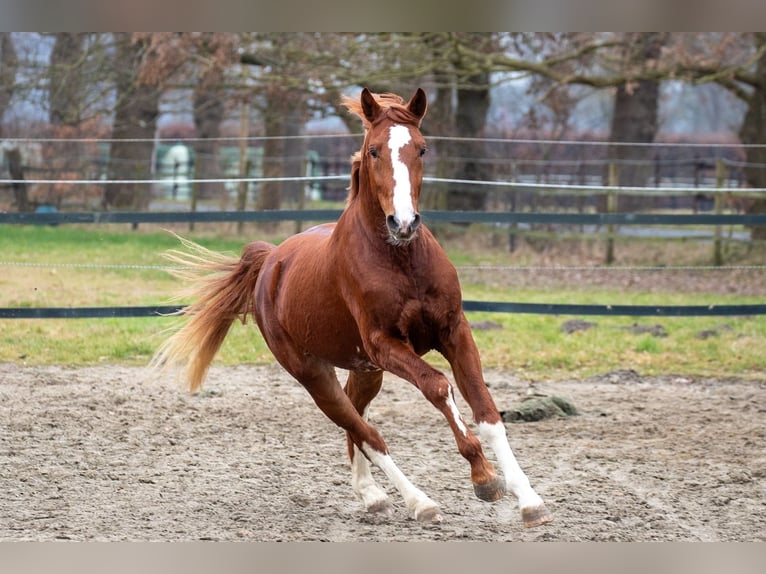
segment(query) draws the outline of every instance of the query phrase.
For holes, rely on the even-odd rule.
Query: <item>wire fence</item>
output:
[[[436,143],[479,143],[506,148],[487,157],[466,158],[442,153],[442,161],[475,161],[503,167],[493,179],[472,179],[425,176],[423,181],[434,186],[455,186],[473,194],[485,189],[507,194],[530,193],[542,196],[574,196],[584,198],[605,197],[607,209],[589,213],[578,203],[577,212],[565,209],[543,212],[533,198],[530,209],[519,208],[518,197],[495,205],[495,210],[423,210],[424,221],[435,223],[476,223],[516,230],[518,225],[547,225],[588,226],[606,230],[607,242],[612,242],[618,229],[624,226],[710,226],[716,265],[705,269],[762,271],[762,266],[724,266],[720,258],[723,226],[766,226],[766,213],[723,213],[723,200],[732,196],[762,197],[766,189],[745,187],[738,180],[725,177],[724,168],[760,167],[742,158],[742,149],[766,147],[733,143],[661,142],[649,143],[511,138],[475,138],[432,136],[428,139]],[[224,222],[332,221],[340,215],[341,209],[306,209],[171,211],[125,211],[44,209],[28,212],[0,212],[0,225],[114,224]],[[464,301],[465,310],[517,313],[650,316],[765,315],[764,305],[651,306],[568,305]],[[615,165],[615,160],[583,154],[573,158],[554,154],[534,155],[544,148],[570,148],[574,147],[607,149],[631,146],[659,150],[682,147],[697,151],[690,157],[660,157],[660,153],[643,160],[620,160],[621,165],[650,165],[655,171],[654,185],[618,185],[615,180],[593,175]],[[313,185],[337,182],[344,190],[351,175],[339,172],[349,166],[347,153],[341,161],[323,169],[332,173],[274,177],[233,175],[226,177],[203,177],[191,173],[183,178],[183,185],[221,184],[256,188],[273,183]],[[107,187],[124,185],[156,187],[180,180],[175,172],[171,178],[154,175],[138,179],[108,178],[103,173],[89,177],[78,177],[75,169],[67,177],[8,177],[0,180],[0,187],[27,186],[74,189],[89,186]],[[178,307],[150,306],[139,307],[0,309],[0,318],[134,317],[159,316],[178,311]],[[698,196],[702,193],[713,198],[709,213],[618,212],[616,198],[626,196],[667,197]],[[106,138],[14,138],[5,140],[5,146],[35,145],[110,144],[114,142],[194,144],[205,138],[110,139]],[[252,145],[272,139],[325,141],[343,139],[357,145],[360,134],[324,134],[273,138],[262,136],[214,138],[221,143]],[[668,182],[659,177],[662,166],[691,166],[694,177]],[[601,271],[641,268],[604,265]],[[526,150],[520,157],[508,152],[508,146]],[[730,153],[735,147],[740,155]],[[4,267],[14,262],[0,262]],[[682,268],[667,266],[665,270]]]
[[[281,210],[269,212],[248,211],[198,212],[160,212],[6,213],[0,214],[0,224],[142,223],[207,221],[220,222],[253,221],[335,220],[340,214],[340,210]],[[459,212],[423,211],[424,221],[479,222],[503,223],[525,221],[638,225],[645,224],[661,225],[706,224],[716,225],[742,223],[766,225],[766,215],[699,215],[625,214],[570,214]],[[462,303],[465,311],[558,315],[649,316],[750,316],[766,314],[766,304],[736,305],[665,306],[550,304],[467,300]],[[0,308],[0,319],[45,319],[127,317],[157,317],[176,314],[181,306],[137,306],[115,307],[98,307]],[[81,267],[146,269],[146,266],[69,264],[63,262],[62,266]],[[710,266],[705,269],[764,271],[766,266]],[[46,265],[31,263],[27,264],[4,261],[1,266],[20,266]],[[637,270],[637,267],[615,267],[603,266],[602,270]],[[519,268],[508,266],[505,270],[529,271],[540,267]],[[478,269],[492,269],[485,266],[474,266]],[[547,269],[564,269],[561,267],[547,267]],[[577,267],[581,269],[595,269],[592,267]],[[685,266],[674,269],[693,269]],[[643,270],[657,270],[653,266]]]
[[[90,224],[190,223],[259,222],[310,221],[332,221],[341,215],[342,209],[282,209],[276,210],[218,211],[179,212],[175,211],[152,211],[124,212],[120,211],[74,212],[23,212],[0,213],[0,224],[31,224],[35,225]],[[505,224],[532,223],[574,225],[680,226],[697,225],[718,226],[735,225],[766,226],[766,214],[705,214],[619,213],[571,213],[459,211],[421,210],[425,222]]]

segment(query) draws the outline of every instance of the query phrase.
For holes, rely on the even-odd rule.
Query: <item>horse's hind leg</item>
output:
[[[283,365],[307,390],[319,408],[337,425],[347,431],[354,445],[374,464],[380,468],[401,494],[409,511],[413,517],[422,522],[440,522],[442,518],[437,504],[419,489],[412,484],[396,465],[388,453],[388,447],[376,429],[367,423],[354,406],[339,383],[332,365],[313,361],[301,363],[285,361]]]
[[[352,474],[351,481],[353,490],[362,501],[367,511],[387,515],[393,514],[393,506],[385,491],[376,484],[372,475],[370,464],[367,458],[354,443],[350,434],[347,432],[348,449],[351,465]],[[370,403],[378,393],[381,387],[383,374],[381,371],[371,372],[357,372],[351,371],[346,384],[345,391],[358,413],[367,421],[367,410]]]

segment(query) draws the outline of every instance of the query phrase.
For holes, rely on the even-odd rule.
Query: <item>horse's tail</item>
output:
[[[166,258],[180,266],[171,273],[191,284],[180,296],[191,296],[194,302],[183,308],[178,313],[190,317],[183,326],[169,337],[159,348],[150,364],[155,367],[181,367],[185,373],[185,378],[191,392],[198,390],[202,384],[209,367],[235,319],[239,318],[244,323],[255,310],[255,285],[261,268],[265,259],[274,246],[265,242],[256,242],[246,245],[239,259],[211,251],[193,242],[179,237],[188,251],[171,250],[165,254]]]

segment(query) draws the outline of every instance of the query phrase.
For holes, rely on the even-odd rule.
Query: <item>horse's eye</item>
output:
[[[424,156],[427,150],[427,146],[426,148],[425,146],[420,149],[419,154],[421,157]]]
[[[369,150],[370,156],[373,158],[377,158],[378,156],[378,151],[374,147],[370,147]]]

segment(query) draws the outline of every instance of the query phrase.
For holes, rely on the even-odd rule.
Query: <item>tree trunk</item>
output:
[[[267,178],[278,177],[282,176],[282,161],[285,151],[285,140],[281,137],[284,132],[284,95],[281,90],[270,88],[266,95],[266,108],[264,114],[264,130],[266,138],[264,143],[263,166],[263,177]],[[257,200],[257,209],[262,210],[280,209],[281,201],[281,195],[282,187],[281,182],[264,182],[260,187]]]
[[[477,87],[462,87],[457,90],[457,107],[455,115],[456,127],[461,137],[478,138],[483,136],[490,102],[489,83],[489,74],[483,73],[470,77],[466,83]],[[469,141],[453,147],[460,153],[454,158],[455,166],[452,178],[468,180],[486,180],[489,174],[486,165],[482,160],[487,158],[485,141]],[[487,190],[484,186],[467,184],[456,184],[447,195],[447,210],[483,210],[486,204]]]
[[[453,103],[455,91],[455,76],[451,70],[439,68],[433,71],[433,79],[437,87],[435,97],[428,104],[428,118],[424,125],[423,133],[427,141],[430,134],[441,136],[455,136],[455,112]],[[448,139],[429,143],[431,149],[426,158],[429,163],[434,162],[435,166],[435,175],[439,178],[452,178],[452,158],[456,155],[454,142]],[[421,202],[421,208],[435,210],[447,210],[448,184],[434,183],[425,187]],[[427,35],[425,41],[433,55],[435,60],[448,48],[441,35]]]
[[[748,105],[739,134],[742,143],[747,145],[758,144],[762,146],[766,143],[766,54],[763,54],[756,65],[756,73],[760,85],[753,92],[749,100]],[[758,188],[766,188],[766,147],[745,147],[747,165],[744,169],[745,177],[748,185]],[[754,200],[746,211],[749,213],[766,213],[766,198],[759,198]],[[766,240],[766,226],[753,226],[750,236],[754,239]],[[760,48],[766,44],[766,33],[756,33],[756,48]]]
[[[10,32],[0,32],[0,138],[2,135],[2,124],[4,115],[6,110],[9,106],[14,93],[18,61],[11,34]]]
[[[132,42],[129,33],[117,33],[115,37],[116,48],[115,63],[117,99],[113,129],[113,137],[120,140],[129,139],[144,139],[140,142],[115,141],[110,145],[109,179],[149,179],[152,171],[151,167],[157,118],[159,114],[159,91],[156,87],[139,84],[137,77],[142,58],[144,46],[141,42]],[[104,195],[104,207],[108,209],[147,209],[151,199],[151,186],[147,184],[106,184]]]
[[[196,137],[202,139],[195,142],[194,146],[197,165],[197,172],[199,179],[220,179],[222,175],[219,153],[220,147],[219,141],[214,138],[220,137],[220,127],[224,117],[223,75],[220,68],[213,67],[206,71],[195,87],[193,98]],[[223,207],[228,203],[228,192],[223,183],[211,183],[199,183],[199,197],[207,199],[220,198]]]
[[[264,127],[266,138],[264,146],[263,169],[263,177],[289,177],[302,175],[302,168],[305,155],[305,142],[298,138],[286,140],[285,136],[301,135],[306,118],[306,108],[302,93],[289,88],[270,87],[266,94],[266,108],[264,112]],[[297,193],[302,193],[303,186],[302,182],[266,182],[260,186],[257,204],[257,209],[279,209],[283,199],[297,200]]]
[[[654,141],[658,128],[659,82],[652,80],[642,80],[618,86],[616,94],[609,138],[611,142],[629,142],[650,143]],[[651,149],[649,146],[610,146],[608,152],[609,160],[617,163],[619,168],[619,184],[623,186],[646,186],[653,173]],[[659,57],[663,45],[666,41],[666,33],[628,33],[629,65],[640,66]],[[631,211],[645,207],[647,199],[635,196],[620,196],[618,202],[618,211]]]
[[[427,140],[430,133],[440,136],[450,136],[454,134],[454,113],[452,101],[454,90],[449,77],[445,74],[437,77],[436,81],[439,86],[436,92],[436,97],[429,104],[427,127],[423,130]],[[447,138],[429,145],[433,152],[429,151],[426,161],[435,163],[435,177],[440,178],[451,178],[453,174],[452,169],[452,159],[455,155],[455,143]],[[433,183],[424,188],[425,192],[421,200],[421,204],[424,209],[437,210],[447,210],[447,198],[450,186],[442,183]]]
[[[80,123],[83,98],[83,80],[80,65],[84,56],[83,41],[84,37],[82,33],[66,33],[55,33],[55,40],[50,59],[48,93],[49,91],[49,122],[55,126],[76,126]]]
[[[14,93],[18,60],[10,32],[0,32],[0,139],[3,135],[3,118],[6,110],[9,106]],[[21,154],[18,148],[5,150],[5,158],[11,179],[24,180],[22,165]],[[19,212],[24,212],[30,210],[26,184],[22,182],[11,185],[16,205]]]
[[[284,176],[291,177],[305,176],[306,140],[297,136],[301,135],[306,119],[300,98],[294,98],[298,100],[287,108],[284,123],[284,135],[289,137],[284,141]],[[285,182],[283,186],[282,195],[285,199],[291,202],[298,202],[300,197],[304,192],[305,182],[295,181],[297,182]]]
[[[79,130],[82,119],[82,108],[84,101],[85,84],[82,72],[82,64],[85,59],[84,34],[64,32],[55,34],[55,41],[51,52],[48,76],[49,120],[52,131],[52,136],[62,138],[77,138],[83,135]],[[53,142],[44,144],[44,161],[49,169],[55,170],[52,174],[55,179],[79,178],[83,176],[82,169],[83,143],[79,141],[71,141],[64,146]],[[60,183],[48,185],[47,200],[60,205],[65,195],[75,194],[75,186]]]

